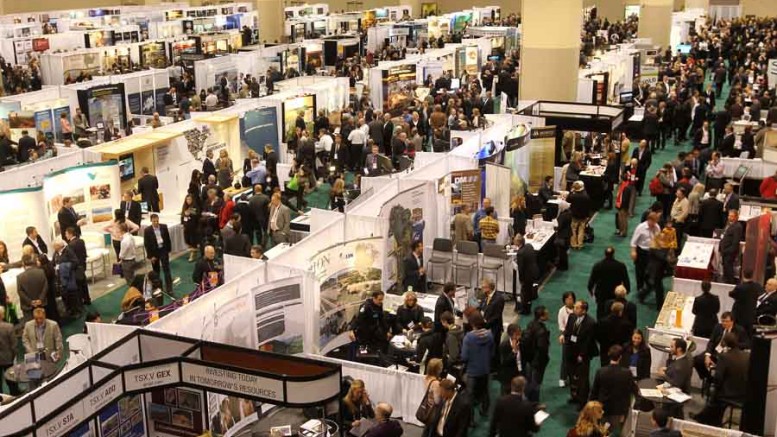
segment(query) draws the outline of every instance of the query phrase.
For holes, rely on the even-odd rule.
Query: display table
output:
[[[658,329],[686,334],[690,334],[695,318],[692,310],[695,297],[684,295],[670,290],[667,294],[660,312],[657,317],[654,328]]]
[[[708,280],[712,279],[713,272],[712,261],[717,240],[711,239],[698,239],[707,241],[693,241],[690,238],[685,244],[681,253],[678,259],[675,271],[675,277],[689,279],[704,280]]]
[[[656,407],[667,406],[667,407],[676,405],[688,401],[679,402],[666,396],[673,390],[664,388],[658,389],[658,387],[663,385],[662,381],[651,378],[639,380],[637,384],[640,390],[640,397],[653,403]]]
[[[184,235],[184,229],[181,220],[180,214],[176,214],[160,213],[159,218],[161,224],[167,225],[170,236],[172,253],[177,253],[185,251],[189,248],[188,247],[185,242]],[[151,225],[150,218],[144,217],[140,225],[140,231],[137,235],[142,236],[145,228]]]

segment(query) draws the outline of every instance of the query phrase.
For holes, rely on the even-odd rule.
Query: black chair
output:
[[[430,258],[426,263],[428,267],[428,278],[430,282],[433,280],[432,272],[434,265],[442,265],[444,269],[444,283],[447,278],[447,267],[451,265],[453,261],[453,245],[452,240],[443,238],[435,238],[433,244],[432,252]]]
[[[461,285],[458,281],[459,269],[466,270],[468,276],[466,286],[471,288],[472,284],[472,276],[473,270],[477,273],[478,260],[479,254],[479,248],[477,242],[467,241],[458,241],[456,247],[457,252],[455,259],[452,264],[453,268],[453,280],[456,285]]]
[[[740,417],[744,405],[745,404],[741,401],[725,398],[720,398],[718,401],[722,403],[729,412],[727,419],[725,419],[722,425],[729,429],[733,429],[734,423],[734,416],[735,410],[740,410]],[[739,424],[736,425],[739,427]]]

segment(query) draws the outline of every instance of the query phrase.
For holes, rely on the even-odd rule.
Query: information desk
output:
[[[698,239],[706,241],[696,241],[692,238],[689,238],[678,258],[675,273],[675,277],[680,278],[703,280],[711,280],[713,273],[712,262],[717,240],[709,239]]]

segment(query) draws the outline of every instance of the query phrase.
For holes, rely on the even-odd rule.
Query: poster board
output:
[[[541,187],[544,182],[545,176],[554,174],[556,126],[546,126],[544,127],[535,127],[531,128],[531,139],[528,145],[530,153],[529,156],[531,164],[529,168],[529,188],[531,192],[537,192]]]
[[[302,278],[298,276],[263,284],[252,289],[252,296],[254,316],[254,344],[261,350],[291,355],[303,353],[303,340],[305,328],[305,312],[302,299]]]
[[[78,95],[79,105],[89,121],[90,126],[99,127],[99,125],[106,126],[108,121],[112,120],[115,127],[122,130],[126,127],[127,120],[126,109],[127,107],[124,87],[123,83],[96,86],[85,90],[78,90]]]
[[[240,130],[241,142],[245,144],[249,149],[255,151],[262,157],[264,153],[264,146],[268,144],[272,145],[274,151],[280,156],[280,146],[279,131],[277,123],[277,108],[274,106],[268,106],[247,111],[240,117]]]
[[[374,290],[381,290],[382,268],[382,248],[384,244],[383,237],[370,238],[354,240],[334,245],[319,252],[310,259],[316,282],[319,286],[319,295],[320,303],[317,348],[323,356],[334,349],[351,341],[348,335],[349,326],[358,314],[359,307]]]
[[[383,113],[390,113],[392,117],[397,117],[414,102],[414,91],[416,84],[416,64],[405,64],[381,70],[382,77],[383,109]]]
[[[203,391],[184,388],[169,387],[157,389],[146,395],[150,435],[168,435],[180,437],[196,437],[201,435],[206,428],[204,417]]]
[[[383,290],[393,291],[399,293],[403,292],[402,282],[404,278],[403,263],[404,259],[409,256],[411,243],[415,241],[422,241],[424,246],[431,245],[434,237],[434,232],[427,232],[427,225],[436,222],[436,210],[434,206],[434,182],[427,182],[416,186],[399,193],[381,207],[379,216],[387,227],[384,234],[385,256],[383,267]]]
[[[74,208],[79,216],[86,218],[88,223],[101,223],[110,222],[113,218],[113,210],[119,206],[121,196],[120,192],[119,167],[115,160],[73,167],[45,176],[43,183],[44,200],[47,210],[48,221],[55,235],[61,235],[57,218],[58,211],[62,208],[63,197],[70,197],[74,203]]]
[[[461,211],[462,204],[468,204],[471,212],[477,211],[480,207],[482,186],[481,171],[478,169],[455,171],[450,173],[450,215],[453,216]]]
[[[282,105],[282,128],[284,139],[289,138],[295,131],[295,123],[298,113],[302,112],[307,131],[310,135],[314,135],[313,128],[317,109],[316,106],[316,95],[302,95],[285,100]]]

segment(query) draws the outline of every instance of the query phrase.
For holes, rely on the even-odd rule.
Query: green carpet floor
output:
[[[598,213],[592,223],[595,233],[595,241],[579,251],[570,252],[570,269],[565,272],[554,272],[540,292],[539,299],[533,305],[545,305],[552,315],[548,325],[551,330],[551,359],[541,391],[541,402],[547,405],[550,418],[546,420],[537,436],[556,437],[566,435],[567,430],[574,425],[577,415],[576,408],[566,403],[570,389],[558,387],[560,356],[560,347],[556,339],[559,334],[556,324],[556,313],[561,304],[561,294],[566,291],[574,291],[578,297],[589,300],[591,305],[590,313],[595,314],[595,304],[586,291],[586,286],[592,265],[602,258],[606,247],[613,246],[616,250],[616,257],[627,264],[634,285],[634,269],[629,257],[629,244],[631,234],[638,223],[641,213],[651,205],[654,200],[649,194],[646,181],[643,196],[638,198],[635,209],[635,217],[629,221],[629,238],[614,237],[614,210],[603,210]],[[104,321],[114,320],[119,315],[119,304],[126,290],[126,285],[94,301],[91,308],[100,312]],[[185,256],[171,262],[172,276],[181,278],[181,282],[175,286],[174,292],[177,298],[191,291],[193,286],[190,276],[193,266]],[[690,142],[679,144],[670,142],[664,151],[657,151],[653,156],[652,165],[648,173],[648,178],[652,177],[661,165],[674,159],[679,151],[691,150]],[[638,318],[640,329],[653,324],[657,314],[653,297],[649,296],[644,305],[638,303]],[[327,208],[329,185],[322,184],[306,197],[310,207]],[[475,413],[476,425],[469,434],[475,437],[487,437],[490,420]],[[68,336],[83,331],[83,319],[64,324],[63,335]],[[500,392],[497,382],[492,382],[491,393],[492,407]],[[591,368],[591,379],[599,366],[599,359],[594,359]],[[525,316],[519,323],[524,326],[531,320]],[[670,289],[670,277],[665,280],[666,291]],[[637,301],[632,292],[628,299]],[[638,145],[633,143],[630,151]]]

